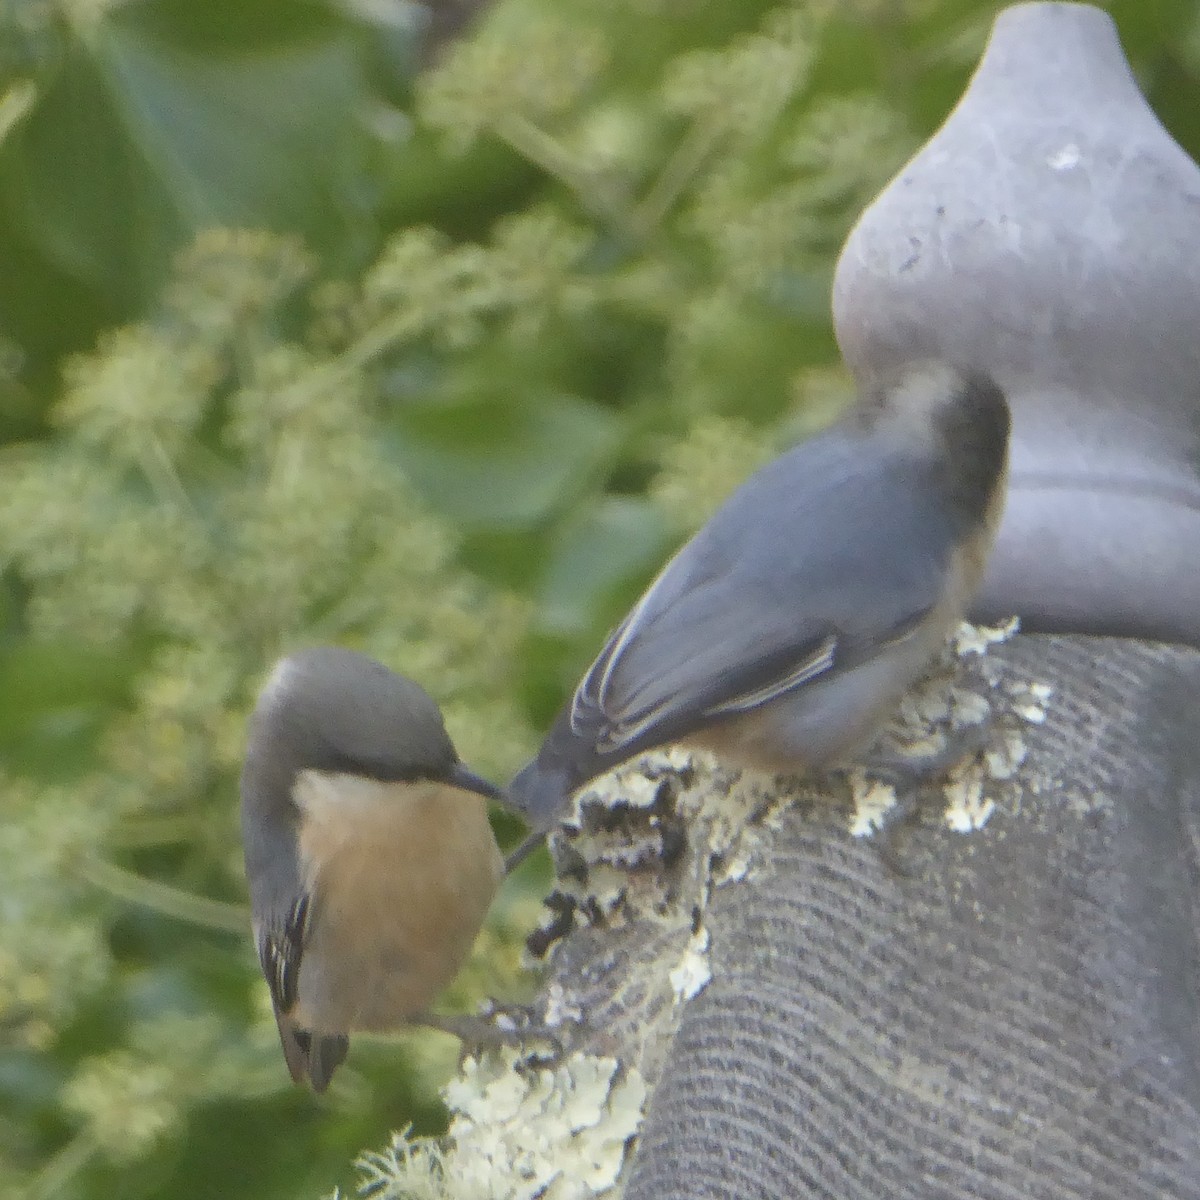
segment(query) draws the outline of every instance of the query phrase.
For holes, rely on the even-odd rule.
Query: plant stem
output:
[[[88,858],[79,865],[79,872],[85,880],[117,897],[189,923],[226,932],[243,933],[251,926],[248,910],[243,906],[202,897],[139,875],[99,859]]]

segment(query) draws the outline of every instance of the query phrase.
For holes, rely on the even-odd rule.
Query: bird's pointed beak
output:
[[[459,761],[451,768],[447,778],[448,783],[463,790],[476,793],[490,799],[501,800],[504,794],[502,789],[470,770]]]

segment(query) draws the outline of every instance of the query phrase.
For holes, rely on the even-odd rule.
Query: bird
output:
[[[644,751],[674,743],[705,747],[732,765],[810,776],[847,764],[872,743],[904,693],[925,670],[977,590],[1005,502],[1010,415],[1004,394],[989,375],[935,359],[911,362],[870,380],[851,409],[836,423],[781,455],[746,480],[663,568],[608,639],[553,722],[540,748],[507,787],[506,803],[530,824],[533,842],[567,815],[570,799],[584,784]]]
[[[437,1024],[424,1010],[456,973],[469,953],[505,869],[487,814],[487,804],[500,790],[461,764],[437,706],[420,686],[361,653],[334,647],[312,647],[287,656],[275,664],[253,711],[240,783],[242,834],[255,940],[291,1078],[322,1093],[348,1052],[351,1031],[389,1031],[414,1022]]]

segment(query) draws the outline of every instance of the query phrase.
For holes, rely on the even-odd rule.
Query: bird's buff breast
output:
[[[388,783],[310,771],[298,778],[294,794],[302,815],[298,847],[306,880],[315,901],[310,937],[302,962],[294,1017],[303,1028],[333,1032],[394,1029],[425,1008],[452,979],[467,956],[503,873],[503,865],[481,797],[434,781]]]

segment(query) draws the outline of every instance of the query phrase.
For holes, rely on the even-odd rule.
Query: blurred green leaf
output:
[[[171,254],[198,230],[213,224],[254,226],[300,232],[330,244],[361,236],[354,226],[365,220],[361,172],[366,132],[362,117],[368,94],[356,42],[348,26],[330,21],[297,37],[286,27],[273,30],[270,40],[211,46],[178,23],[164,22],[153,5],[137,4],[113,8],[67,42],[63,61],[32,112],[10,137],[0,168],[13,214],[32,241],[59,267],[133,304],[159,286]]]
[[[539,593],[539,630],[566,639],[600,631],[613,620],[614,601],[627,600],[627,591],[645,582],[663,560],[675,537],[658,506],[641,499],[612,496],[603,499],[560,529],[549,549]]]
[[[413,80],[421,13],[401,0],[67,0],[0,5],[0,437],[28,443],[0,448],[0,812],[0,1194],[95,1200],[112,1196],[287,1200],[354,1188],[351,1158],[406,1123],[436,1133],[445,1115],[434,1094],[456,1051],[435,1037],[362,1038],[324,1098],[291,1087],[244,922],[236,785],[248,706],[272,656],[297,644],[333,640],[361,648],[416,676],[439,700],[464,759],[500,780],[517,767],[615,621],[682,538],[759,460],[835,413],[849,392],[828,317],[828,285],[840,238],[880,183],[941,121],[968,79],[998,0],[744,0],[493,0],[469,38],[443,46],[432,68]],[[1111,0],[1138,78],[1166,125],[1194,155],[1200,145],[1200,27],[1195,0]],[[545,856],[503,887],[470,965],[440,1002],[450,1008],[529,990],[518,951],[547,882]]]
[[[216,59],[159,41],[134,29],[113,28],[93,47],[123,127],[190,232],[208,225],[242,225],[316,232],[322,207],[352,179],[354,104],[363,94],[352,38],[345,34],[312,42],[256,47]]]
[[[621,423],[610,411],[578,398],[560,396],[518,403],[505,408],[475,404],[408,406],[397,417],[404,436],[397,443],[397,456],[417,488],[435,508],[466,528],[523,528],[543,521],[602,477],[621,438]]]

